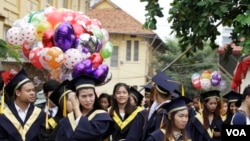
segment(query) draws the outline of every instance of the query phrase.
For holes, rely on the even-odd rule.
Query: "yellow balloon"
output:
[[[51,24],[49,22],[45,21],[44,22],[38,23],[36,27],[36,36],[38,40],[41,40],[44,32],[48,29],[52,28]]]

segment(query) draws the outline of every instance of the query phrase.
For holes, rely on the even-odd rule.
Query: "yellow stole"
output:
[[[224,122],[227,116],[227,114],[223,115],[221,115],[222,122],[223,120]]]
[[[18,120],[10,110],[8,107],[4,109],[4,114],[10,121],[13,125],[18,131],[21,136],[23,141],[27,140],[26,139],[26,134],[30,128],[33,122],[34,123],[35,121],[38,117],[41,111],[41,109],[36,107],[34,109],[31,115],[27,121],[26,122],[24,126],[22,126],[20,122]]]
[[[131,121],[134,121],[132,120],[136,117],[137,113],[143,110],[141,107],[137,107],[136,110],[135,110],[130,114],[128,118],[125,119],[127,120],[122,121],[115,111],[114,112],[114,116],[112,117],[113,119],[116,123],[121,129],[121,130],[127,126]]]
[[[75,113],[71,112],[68,114],[68,118],[71,126],[73,130],[74,131],[77,125],[76,124],[74,114]],[[87,117],[89,121],[93,119],[97,114],[104,113],[108,113],[104,110],[96,110]]]
[[[57,125],[57,122],[53,119],[55,118],[50,118],[48,121],[49,125],[54,129]]]
[[[202,125],[204,124],[203,121],[203,116],[202,118],[201,114],[196,114],[195,117],[199,120]],[[213,138],[213,129],[209,128],[208,127],[207,131],[210,137]]]

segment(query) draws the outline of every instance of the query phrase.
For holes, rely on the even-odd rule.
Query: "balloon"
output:
[[[100,29],[102,28],[101,22],[99,20],[95,19],[90,19],[91,25],[90,24],[91,28],[96,27]]]
[[[44,69],[48,70],[52,70],[52,69],[48,64],[47,60],[46,59],[46,55],[49,49],[50,48],[43,48],[40,53],[39,60],[39,61]]]
[[[108,41],[102,48],[100,51],[100,53],[103,59],[104,58],[105,59],[110,57],[112,55],[113,51],[113,44],[112,43]]]
[[[87,47],[88,43],[90,39],[90,37],[91,35],[87,33],[84,33],[80,35],[79,40],[79,44],[81,44],[83,46]]]
[[[54,27],[59,23],[64,21],[62,13],[55,11],[50,13],[49,13],[46,15],[47,19],[47,20],[52,26],[53,27]]]
[[[20,27],[27,22],[24,21],[26,20],[20,19],[19,19],[15,21],[14,22],[12,26],[13,27]]]
[[[29,23],[30,23],[35,26],[36,26],[40,23],[46,21],[46,18],[43,13],[39,12],[35,12],[37,13],[34,13],[32,17],[30,19]]]
[[[220,84],[217,86],[216,86],[219,91],[224,91],[227,87],[226,81],[225,80],[221,80]]]
[[[21,37],[25,40],[23,41],[34,42],[36,38],[35,33],[36,35],[36,33],[34,25],[33,25],[29,23],[26,23],[20,27],[20,33]]]
[[[72,25],[68,22],[62,22],[64,23],[60,23],[56,29],[54,35],[54,40],[55,46],[57,46],[62,49],[63,53],[64,52],[68,49],[71,48],[74,42],[75,38],[74,31]]]
[[[200,74],[199,73],[196,73],[192,74],[191,80],[195,79],[196,78],[200,78]]]
[[[41,22],[37,24],[36,29],[36,37],[39,39],[37,40],[42,40],[43,33],[48,29],[52,28],[51,24],[49,22],[45,21],[43,22]]]
[[[64,66],[69,69],[73,69],[74,66],[78,63],[83,60],[83,56],[81,52],[79,50],[72,48],[68,49],[64,54]]]
[[[50,49],[49,47],[45,55],[45,60],[48,64],[51,67],[49,68],[55,69],[59,67],[63,64],[64,59],[64,55],[62,50],[60,48],[56,47],[51,47]]]
[[[74,11],[70,10],[67,10],[62,12],[63,19],[66,23],[67,22],[73,23],[75,21],[73,21],[75,17]]]
[[[74,33],[77,39],[78,38],[79,38],[81,34],[88,32],[83,28],[83,26],[79,24],[74,24],[72,25],[73,27]]]
[[[211,84],[214,86],[218,86],[220,84],[221,80],[221,74],[217,71],[213,71],[211,75]]]
[[[102,42],[102,44],[105,44],[109,39],[109,34],[107,30],[102,28],[101,30],[103,35]]]
[[[211,82],[210,79],[206,78],[202,78],[201,81],[201,88],[204,90],[209,90],[211,86]]]
[[[93,35],[102,40],[103,38],[103,34],[102,30],[97,27],[93,27],[92,26],[91,31],[93,34]]]
[[[99,66],[101,63],[102,65],[103,59],[99,53],[94,53],[88,58],[92,61],[92,65],[94,69],[95,68]]]
[[[34,48],[30,51],[29,56],[29,60],[35,67],[39,69],[43,68],[39,60],[40,53],[43,48],[44,47],[38,47]]]
[[[92,75],[99,80],[103,82],[107,76],[108,74],[109,68],[106,64],[102,64],[100,65],[96,68],[93,70]]]
[[[75,78],[78,76],[85,74],[90,75],[92,71],[92,63],[90,59],[85,59],[87,60],[84,60],[76,64],[73,69],[72,73],[72,77]]]
[[[110,72],[109,71],[105,79],[101,85],[107,84],[112,78],[112,73]]]
[[[18,27],[13,27],[11,28],[7,31],[7,35],[6,39],[7,37],[7,42],[13,45],[22,45],[24,43],[24,39],[22,37],[20,33],[20,28]]]
[[[211,77],[211,71],[209,70],[204,70],[201,75],[201,78],[206,78],[210,79]]]
[[[29,55],[32,48],[26,48],[24,44],[25,44],[25,42],[22,46],[22,52],[24,56],[28,59],[29,59]]]
[[[192,84],[194,88],[198,90],[201,89],[201,83],[200,79],[201,81],[200,77],[195,77],[197,78],[192,79]]]
[[[48,29],[45,31],[44,32],[42,36],[42,43],[44,47],[51,47],[55,46],[54,43],[54,30],[52,29]]]
[[[75,20],[75,23],[82,25],[85,30],[89,31],[91,22],[89,17],[86,15],[81,14],[77,14],[74,20]]]

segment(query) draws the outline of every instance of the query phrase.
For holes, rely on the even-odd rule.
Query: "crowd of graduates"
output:
[[[53,79],[49,80],[43,84],[43,91],[47,100],[44,105],[34,105],[36,98],[36,94],[34,85],[23,68],[18,73],[14,75],[7,81],[1,81],[2,93],[0,121],[0,141],[105,141],[164,141],[221,141],[221,128],[223,124],[238,125],[245,125],[250,124],[249,116],[250,114],[250,86],[246,87],[243,94],[231,91],[221,97],[220,91],[216,90],[207,91],[203,93],[198,97],[191,98],[177,93],[180,84],[163,72],[159,72],[152,78],[152,82],[143,86],[145,93],[144,95],[134,87],[130,87],[128,84],[120,82],[114,86],[112,94],[103,93],[97,97],[96,90],[102,82],[89,75],[81,75],[71,80],[66,80],[62,82]]]

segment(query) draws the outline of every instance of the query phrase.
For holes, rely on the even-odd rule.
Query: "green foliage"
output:
[[[20,63],[21,63],[21,60],[20,60],[18,51],[15,49],[18,49],[19,48],[20,50],[20,46],[12,46],[10,45],[5,41],[1,39],[0,40],[0,51],[1,49],[0,54],[0,58],[7,59],[9,57],[13,58]]]
[[[217,36],[221,34],[218,30],[218,25],[233,27],[232,33],[230,37],[235,44],[243,47],[242,53],[250,53],[250,0],[240,0],[242,1],[234,0],[191,0],[173,0],[171,4],[171,8],[169,10],[170,17],[168,18],[168,22],[172,23],[171,28],[173,33],[175,33],[176,37],[180,39],[179,44],[182,51],[186,50],[188,46],[192,46],[196,52],[197,49],[202,50],[205,48],[204,42],[210,41],[210,47],[213,49],[220,47],[215,42]],[[150,3],[154,3],[153,8],[147,9],[148,13],[146,18],[151,20],[146,20],[145,25],[151,25],[144,28],[155,29],[156,25],[156,21],[152,20],[157,16],[156,14],[160,8],[157,0],[141,0],[141,1]]]

